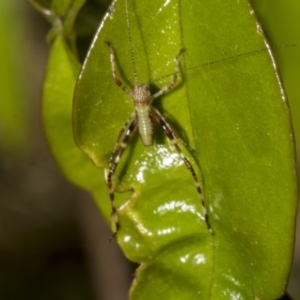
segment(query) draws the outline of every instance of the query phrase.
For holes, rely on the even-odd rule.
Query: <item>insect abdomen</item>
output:
[[[139,132],[144,146],[151,146],[153,142],[153,125],[149,115],[150,106],[145,106],[143,107],[136,107],[136,110],[138,121]]]

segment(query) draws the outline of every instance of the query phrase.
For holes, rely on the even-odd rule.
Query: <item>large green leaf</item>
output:
[[[123,156],[116,177],[116,191],[135,190],[117,197],[121,205],[119,212],[121,227],[117,238],[126,255],[132,260],[142,264],[137,273],[131,293],[131,299],[276,299],[284,293],[292,257],[295,215],[297,198],[294,152],[289,113],[283,91],[276,74],[271,56],[267,51],[258,51],[252,54],[239,56],[244,53],[265,47],[265,41],[250,6],[247,1],[227,3],[218,0],[208,1],[165,1],[161,0],[143,1],[129,1],[129,17],[132,46],[128,41],[129,32],[126,28],[126,12],[124,0],[118,0],[101,25],[91,50],[85,63],[76,88],[74,112],[74,130],[77,143],[93,160],[99,167],[108,167],[108,159],[119,131],[134,108],[131,98],[113,83],[110,67],[109,53],[104,41],[110,41],[116,52],[118,73],[122,81],[132,89],[134,81],[131,53],[132,49],[139,82],[153,82],[157,78],[164,77],[150,86],[156,91],[172,79],[164,76],[174,71],[174,57],[183,46],[186,50],[182,62],[182,77],[176,88],[153,103],[166,117],[182,138],[194,147],[198,153],[197,157],[186,154],[196,168],[203,187],[214,235],[208,231],[204,222],[198,197],[191,177],[172,145],[162,134],[160,127],[156,127],[155,142],[152,147],[144,147],[136,135]],[[188,69],[201,64],[224,59],[232,56],[236,57],[201,68]]]

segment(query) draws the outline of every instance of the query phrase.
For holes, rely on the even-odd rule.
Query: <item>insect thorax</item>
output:
[[[149,84],[138,84],[140,85],[135,85],[134,89],[132,93],[132,97],[135,105],[146,105],[150,103],[151,101],[151,94]]]

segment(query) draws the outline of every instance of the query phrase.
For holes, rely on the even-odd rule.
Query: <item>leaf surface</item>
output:
[[[131,57],[132,53],[139,83],[150,82],[153,93],[170,82],[175,57],[181,48],[187,49],[181,61],[181,77],[175,88],[152,104],[163,114],[181,138],[194,147],[199,155],[194,156],[182,149],[195,168],[203,188],[214,236],[207,230],[192,177],[171,143],[163,134],[159,126],[155,126],[155,141],[152,147],[144,147],[136,132],[122,158],[115,177],[116,190],[129,193],[117,194],[121,227],[117,239],[128,258],[140,264],[131,292],[131,299],[277,299],[284,293],[292,257],[297,192],[293,141],[289,114],[284,93],[274,69],[274,63],[268,51],[256,51],[265,47],[266,42],[247,1],[228,3],[218,0],[208,1],[128,1],[129,31],[126,26],[126,7],[124,0],[118,0],[102,22],[80,76],[76,89],[74,107],[74,131],[77,144],[100,167],[106,167],[118,133],[134,109],[132,99],[115,84],[112,78],[109,54],[105,41],[110,41],[116,53],[117,75],[130,90],[134,85],[134,69]],[[200,67],[192,68],[212,61],[216,63]]]

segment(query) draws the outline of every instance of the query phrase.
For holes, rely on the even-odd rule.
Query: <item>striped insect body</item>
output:
[[[139,85],[136,85],[133,92],[131,93],[134,103],[135,111],[138,122],[139,133],[142,140],[144,146],[151,146],[153,143],[153,122],[151,119],[151,94],[149,84],[143,84]]]

